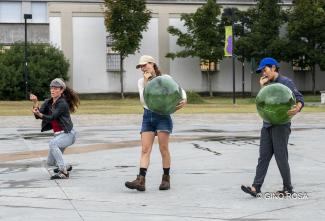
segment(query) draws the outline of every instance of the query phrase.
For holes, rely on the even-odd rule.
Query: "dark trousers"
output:
[[[290,124],[286,124],[284,125],[274,125],[267,128],[263,127],[261,131],[260,144],[258,164],[256,168],[256,173],[254,181],[253,186],[260,189],[263,184],[266,174],[268,169],[269,163],[274,153],[276,162],[283,180],[283,186],[288,189],[292,189],[291,180],[290,169],[288,161],[288,148],[287,148],[289,136],[291,132]]]

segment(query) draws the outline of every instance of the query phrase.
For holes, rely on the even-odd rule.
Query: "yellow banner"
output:
[[[233,52],[233,37],[232,26],[225,26],[225,46],[224,50],[225,56],[232,56]]]

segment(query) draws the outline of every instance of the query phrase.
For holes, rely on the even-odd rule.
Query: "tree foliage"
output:
[[[123,81],[123,61],[128,55],[133,54],[140,48],[140,43],[142,39],[142,32],[147,30],[147,25],[151,17],[151,12],[146,9],[146,0],[105,0],[105,25],[108,32],[113,39],[112,49],[120,53],[120,73],[121,93],[121,97],[124,98]]]
[[[173,35],[178,37],[176,44],[182,47],[182,51],[168,53],[167,56],[173,59],[176,57],[198,57],[204,60],[217,61],[222,59],[224,51],[223,52],[224,44],[224,30],[220,26],[220,20],[218,17],[220,14],[220,6],[216,4],[215,0],[208,0],[206,4],[199,8],[195,13],[189,14],[181,14],[181,21],[184,21],[184,26],[188,29],[184,32],[172,26],[168,27],[168,32]]]
[[[56,48],[48,44],[38,44],[28,43],[28,64],[29,74],[28,83],[30,91],[36,94],[41,99],[42,99],[49,95],[49,84],[52,79],[59,77],[68,80],[68,76],[69,62],[64,56],[63,52]],[[0,99],[5,100],[19,100],[25,98],[25,86],[23,69],[24,70],[24,43],[15,43],[8,49],[4,49],[0,50]]]
[[[284,56],[283,51],[283,47],[285,47],[285,43],[280,37],[280,27],[284,24],[285,20],[285,12],[283,11],[278,3],[278,0],[259,0],[255,8],[249,9],[244,15],[247,21],[246,26],[246,34],[239,39],[236,44],[236,50],[245,51],[244,55],[248,61],[254,60],[258,61],[265,57],[274,57],[281,61]]]
[[[172,35],[177,36],[177,45],[181,46],[182,50],[175,52],[170,52],[165,56],[173,59],[177,57],[197,57],[199,58],[210,67],[210,63],[212,62],[216,63],[223,58],[224,52],[224,29],[220,25],[220,21],[219,17],[220,13],[220,6],[213,0],[208,0],[206,4],[199,8],[197,10],[195,13],[181,15],[181,21],[183,21],[186,28],[186,32],[182,32],[182,31],[172,26],[168,27],[168,32]],[[212,87],[210,77],[210,69],[207,72],[210,96],[212,96]]]
[[[312,89],[315,93],[315,66],[319,65],[322,70],[325,70],[325,0],[298,0],[300,1],[295,1],[294,6],[289,13],[288,32],[288,36],[287,55],[286,60],[303,69],[310,67],[313,75],[313,84]]]
[[[113,50],[118,51],[125,59],[129,54],[133,54],[139,49],[142,38],[142,32],[147,30],[147,25],[151,17],[151,12],[146,9],[146,2],[143,0],[105,0],[105,4],[106,8],[105,13],[105,23],[107,30],[114,40],[113,45]]]

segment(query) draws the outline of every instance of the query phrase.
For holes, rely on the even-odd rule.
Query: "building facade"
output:
[[[118,56],[111,50],[110,45],[111,40],[106,31],[103,14],[104,9],[103,0],[58,0],[54,1],[48,0],[26,0],[24,1],[0,1],[0,42],[9,45],[16,41],[22,41],[24,36],[23,31],[24,14],[29,13],[33,15],[33,19],[28,22],[28,39],[37,42],[49,42],[62,50],[70,62],[70,84],[77,92],[86,94],[99,93],[120,93],[120,82]],[[164,57],[169,52],[174,52],[180,48],[176,44],[176,38],[167,32],[167,27],[171,25],[181,29],[185,29],[179,17],[183,13],[193,13],[206,1],[202,0],[147,0],[147,8],[152,11],[152,18],[148,25],[148,30],[143,33],[143,38],[139,52],[126,58],[124,66],[124,87],[126,93],[137,93],[137,80],[142,76],[140,71],[135,69],[139,57],[143,54],[149,54],[156,58],[159,66],[163,73],[168,73],[187,90],[199,92],[208,92],[207,75],[201,72],[199,58],[177,58],[173,60]],[[220,93],[227,93],[232,92],[232,65],[231,58],[225,58],[218,66],[218,72],[212,76],[212,91]],[[243,79],[242,72],[242,66],[241,62],[236,62],[236,91],[241,93],[244,78],[245,92],[256,93],[259,89],[257,82],[258,75],[252,74],[251,66],[247,63],[244,67],[245,74]],[[294,80],[301,91],[310,91],[312,83],[311,74],[307,73],[295,73],[290,65],[283,63],[280,71]],[[217,1],[223,8],[232,7],[238,7],[241,11],[255,5],[257,0],[219,0]],[[325,73],[317,69],[316,84],[316,90],[325,90]],[[283,7],[290,6],[292,1],[281,0]]]

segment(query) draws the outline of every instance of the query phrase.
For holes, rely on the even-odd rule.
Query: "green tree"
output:
[[[165,56],[173,59],[177,57],[198,57],[207,63],[209,68],[210,67],[210,63],[214,62],[215,64],[223,58],[224,52],[224,30],[220,26],[220,20],[218,17],[220,14],[220,6],[213,0],[208,0],[206,4],[199,8],[195,13],[189,14],[181,14],[181,21],[184,21],[184,26],[186,27],[187,31],[184,33],[180,30],[172,26],[168,27],[168,32],[172,35],[177,36],[178,38],[176,43],[183,48],[182,50],[174,53],[169,53]],[[207,72],[208,77],[209,91],[211,97],[212,95],[212,87],[210,77],[210,68]]]
[[[287,61],[291,62],[295,65],[304,69],[309,67],[311,69],[312,77],[312,90],[314,94],[316,93],[315,86],[315,73],[316,65],[319,65],[322,70],[325,70],[325,0],[296,0],[292,9],[289,15],[288,30]]]
[[[250,9],[244,14],[247,18],[246,29],[246,34],[239,39],[236,43],[236,51],[240,50],[244,52],[243,55],[248,61],[258,61],[265,57],[274,57],[280,60],[284,58],[283,47],[285,46],[285,42],[281,39],[279,35],[280,31],[280,27],[284,24],[285,20],[285,12],[282,10],[278,0],[259,0],[255,8]]]
[[[63,52],[56,48],[48,44],[38,44],[28,43],[29,64],[29,80],[28,78],[30,92],[34,93],[41,99],[43,99],[49,95],[49,84],[52,79],[59,77],[68,80],[68,76],[69,62],[64,56]],[[24,67],[24,43],[15,43],[8,49],[4,49],[0,50],[0,99],[5,100],[18,100],[25,99],[25,87],[23,71]]]
[[[147,25],[151,17],[151,12],[146,9],[146,0],[105,0],[105,25],[107,30],[113,39],[113,43],[112,48],[120,54],[120,72],[121,94],[122,99],[124,98],[123,79],[123,61],[128,55],[133,54],[140,48],[140,44],[142,37],[142,32],[147,30]]]

